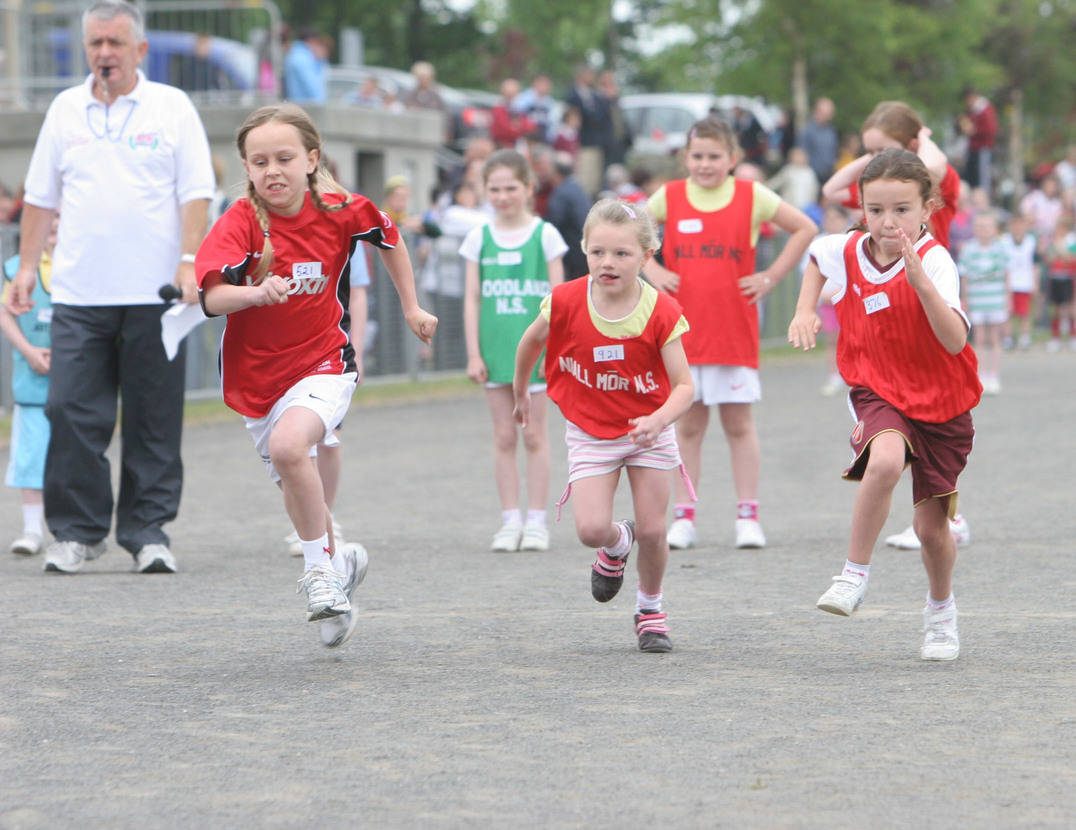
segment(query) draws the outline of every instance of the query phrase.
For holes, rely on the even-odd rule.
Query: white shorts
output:
[[[693,365],[689,367],[695,387],[694,402],[701,402],[707,406],[725,403],[755,403],[761,400],[760,376],[757,369],[741,366],[719,365]]]
[[[538,383],[528,384],[528,391],[531,395],[546,392],[547,388],[547,383],[543,381]],[[487,382],[483,384],[485,389],[490,390],[505,388],[512,390],[512,383],[507,383]]]
[[[332,431],[339,426],[347,412],[357,384],[357,373],[348,373],[343,375],[313,375],[302,379],[292,386],[273,406],[268,414],[260,418],[253,418],[244,416],[244,420],[270,476],[274,482],[280,482],[280,477],[273,467],[269,452],[270,437],[274,427],[286,410],[294,406],[300,406],[315,412],[323,422],[325,433],[318,443],[327,447],[340,445]],[[310,449],[310,457],[316,457],[318,444]]]
[[[1009,314],[1006,308],[986,311],[968,311],[969,322],[974,326],[989,324],[1001,324],[1006,322],[1009,318]]]

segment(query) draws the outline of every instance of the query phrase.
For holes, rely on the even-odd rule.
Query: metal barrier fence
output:
[[[412,258],[421,304],[440,319],[433,347],[427,348],[417,340],[406,325],[393,283],[375,250],[367,247],[371,284],[368,293],[368,322],[363,377],[407,376],[415,380],[433,373],[463,372],[467,366],[463,321],[464,262],[457,252],[461,241],[460,237],[442,236],[432,239],[405,232],[404,237]],[[213,318],[198,327],[187,337],[187,393],[191,398],[212,398],[220,395],[217,356],[226,318]],[[762,336],[765,341],[782,342],[797,299],[799,279],[790,274],[765,300],[762,311]],[[0,337],[0,407],[11,409],[11,344]],[[17,252],[17,226],[0,224],[0,253],[4,261]],[[759,245],[760,267],[772,257],[769,248],[777,250],[784,240],[775,239],[772,246]]]
[[[247,103],[279,97],[282,62],[281,15],[273,0],[174,0],[170,2],[136,3],[144,14],[148,50],[141,67],[149,79],[165,82],[186,90],[196,102]],[[86,2],[15,2],[0,0],[0,46],[5,58],[0,64],[0,108],[28,108],[47,105],[57,92],[78,82],[87,72],[82,42],[81,18]]]

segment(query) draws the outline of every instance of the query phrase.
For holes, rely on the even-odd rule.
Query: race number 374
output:
[[[594,363],[620,360],[624,360],[624,348],[622,344],[594,347]]]

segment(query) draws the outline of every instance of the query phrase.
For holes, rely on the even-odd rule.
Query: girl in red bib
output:
[[[760,400],[758,303],[799,261],[818,228],[807,216],[761,184],[729,176],[739,153],[734,131],[725,122],[713,117],[698,122],[690,131],[686,151],[687,180],[673,181],[656,191],[647,206],[656,220],[664,224],[663,266],[651,259],[643,271],[654,287],[677,298],[692,329],[682,338],[695,386],[695,401],[675,428],[689,480],[698,488],[701,469],[701,451],[712,405],[717,404],[730,453],[734,486],[738,500],[735,536],[737,548],[762,548],[766,543],[758,517],[760,450],[751,404]],[[695,510],[685,483],[677,479],[675,517],[668,534],[669,547],[686,548],[695,545]],[[784,248],[769,267],[756,273],[755,250],[761,224],[769,222],[791,234]]]
[[[924,617],[925,638],[919,653],[924,660],[953,660],[960,654],[956,607],[951,588],[957,546],[948,525],[957,508],[957,477],[966,464],[974,433],[970,412],[981,396],[976,357],[967,341],[968,323],[960,305],[958,272],[950,254],[925,228],[934,202],[934,184],[926,165],[912,152],[892,147],[876,155],[865,167],[858,182],[867,228],[814,241],[788,340],[796,347],[812,348],[821,324],[814,308],[826,279],[839,285],[833,301],[840,325],[837,346],[838,369],[850,388],[850,405],[857,422],[850,438],[856,458],[843,477],[861,482],[855,501],[846,565],[817,603],[818,609],[849,617],[864,599],[873,547],[889,512],[893,491],[905,467],[912,469],[915,532],[920,540],[929,586]]]
[[[656,232],[646,213],[609,198],[598,202],[590,211],[582,229],[590,276],[556,286],[541,305],[539,315],[523,335],[517,351],[513,387],[516,420],[525,426],[530,421],[532,404],[528,381],[544,347],[548,395],[558,405],[567,420],[566,439],[569,449],[569,485],[558,507],[574,492],[576,530],[582,543],[599,549],[591,573],[592,596],[601,603],[611,600],[620,589],[628,556],[635,541],[639,543],[637,598],[635,624],[640,650],[664,653],[672,648],[662,604],[662,581],[668,557],[665,520],[670,491],[668,470],[682,467],[672,424],[692,402],[693,385],[681,338],[688,326],[677,303],[640,279],[640,270],[657,248]],[[612,521],[613,499],[622,468],[626,468],[634,502],[634,520]]]
[[[201,302],[208,315],[229,315],[221,346],[220,362],[224,402],[241,413],[270,474],[283,490],[285,507],[299,537],[306,568],[299,585],[308,594],[307,620],[321,622],[321,641],[328,646],[340,646],[352,632],[357,617],[350,605],[351,594],[366,572],[366,552],[358,545],[334,546],[331,517],[316,464],[317,446],[337,443],[332,431],[345,416],[358,380],[348,309],[351,261],[365,242],[377,246],[398,292],[407,324],[422,341],[430,342],[438,320],[418,306],[409,257],[393,221],[362,196],[346,192],[320,165],[320,137],[309,115],[292,104],[263,107],[250,115],[239,129],[236,142],[248,176],[247,197],[234,203],[212,228],[198,251],[195,264]]]

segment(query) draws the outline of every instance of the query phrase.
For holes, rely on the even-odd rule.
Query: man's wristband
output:
[[[195,264],[195,254],[191,253],[185,253],[181,255],[180,260],[181,263],[186,263]]]

